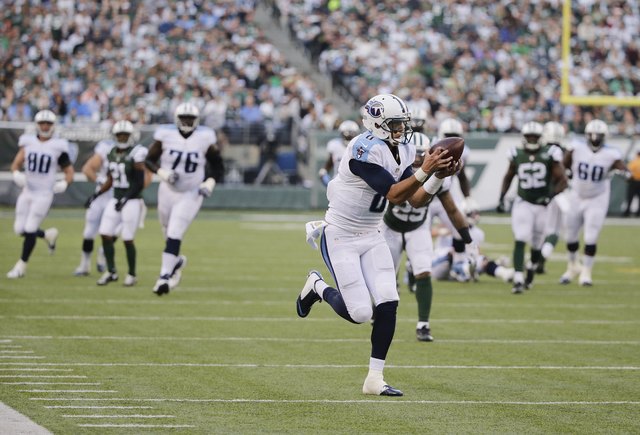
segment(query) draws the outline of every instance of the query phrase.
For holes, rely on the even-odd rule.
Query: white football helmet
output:
[[[414,132],[419,132],[423,131],[426,122],[428,118],[428,111],[422,106],[418,104],[413,104],[409,103],[408,105],[411,115],[411,126]]]
[[[456,119],[452,118],[447,118],[440,123],[438,130],[438,138],[442,139],[446,137],[463,137],[464,132],[463,127],[461,122]]]
[[[606,138],[608,134],[608,127],[605,122],[597,119],[594,119],[587,124],[585,128],[585,134],[587,138],[588,145],[595,151],[599,149],[603,145]]]
[[[36,113],[34,120],[36,124],[37,135],[42,138],[47,139],[53,135],[55,126],[56,116],[52,111],[44,109]],[[52,124],[48,130],[44,131],[41,127],[40,123],[45,123]]]
[[[524,149],[530,151],[537,151],[542,145],[543,125],[537,122],[531,121],[524,124],[522,128],[521,133],[523,137],[522,142]]]
[[[195,130],[199,124],[199,110],[194,104],[186,102],[187,103],[182,103],[177,106],[174,115],[174,119],[177,126],[179,130],[183,133],[189,133]]]
[[[358,125],[355,121],[350,120],[346,120],[340,124],[338,129],[342,137],[345,144],[347,144],[356,136],[360,133],[360,129]]]
[[[542,144],[548,145],[552,144],[562,146],[562,143],[565,137],[565,129],[562,124],[554,121],[549,121],[543,125]]]
[[[125,149],[133,145],[134,139],[134,126],[130,121],[126,120],[123,120],[116,122],[112,128],[112,134],[114,137],[116,142],[116,146],[120,149]],[[123,135],[125,134],[129,135],[122,141],[119,140],[118,135]]]
[[[430,144],[430,140],[427,135],[419,132],[414,132],[410,140],[410,141],[416,148],[416,154],[413,166],[416,167],[420,167],[429,148]]]
[[[389,143],[393,146],[408,142],[412,134],[412,130],[410,125],[411,115],[407,106],[402,99],[392,94],[381,94],[373,97],[362,107],[361,112],[364,127],[371,132],[376,137]]]

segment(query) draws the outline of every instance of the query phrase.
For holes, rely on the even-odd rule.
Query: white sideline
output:
[[[49,431],[43,427],[37,424],[24,415],[1,402],[0,403],[0,435],[14,435],[18,434],[39,435],[52,435]]]

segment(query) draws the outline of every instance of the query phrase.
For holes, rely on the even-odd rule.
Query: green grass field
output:
[[[369,433],[640,433],[640,226],[609,222],[601,235],[592,288],[556,284],[565,267],[563,245],[531,291],[519,296],[510,295],[510,286],[484,275],[478,284],[436,283],[432,320],[433,344],[415,341],[416,302],[403,285],[396,334],[387,362],[385,379],[406,394],[397,400],[360,394],[368,363],[370,325],[352,325],[337,317],[326,304],[316,305],[308,318],[298,319],[293,304],[310,268],[317,268],[329,278],[319,255],[305,244],[304,222],[323,214],[258,214],[202,211],[182,244],[189,261],[180,288],[160,299],[150,292],[159,271],[163,240],[153,211],[137,237],[139,285],[130,289],[121,285],[126,268],[124,248],[119,242],[115,254],[122,280],[104,287],[96,287],[97,272],[84,279],[71,276],[79,260],[83,219],[81,210],[53,210],[43,226],[57,226],[61,231],[56,254],[51,257],[40,239],[23,280],[8,280],[4,276],[18,258],[22,241],[12,233],[12,209],[0,210],[0,400],[56,434],[191,433],[292,433],[360,434]],[[509,255],[512,241],[508,224],[484,224],[490,255]]]

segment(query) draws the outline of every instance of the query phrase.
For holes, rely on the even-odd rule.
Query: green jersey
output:
[[[108,164],[108,170],[111,175],[113,181],[114,195],[114,199],[121,199],[129,191],[130,185],[130,180],[132,179],[135,169],[134,164],[145,161],[147,153],[147,149],[141,145],[135,145],[121,150],[117,146],[113,147],[107,156]],[[130,199],[138,198],[142,198],[142,193],[140,192]]]
[[[535,204],[546,204],[551,195],[551,188],[552,168],[555,162],[561,161],[562,157],[562,151],[556,146],[544,146],[534,152],[528,152],[521,148],[514,148],[511,152],[511,160],[516,166],[516,173],[518,177],[518,188],[517,192],[519,197],[528,202]]]

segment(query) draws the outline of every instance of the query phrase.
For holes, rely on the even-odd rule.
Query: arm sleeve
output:
[[[224,163],[220,151],[213,145],[209,147],[205,156],[208,164],[207,163],[205,174],[205,179],[212,177],[219,183],[223,182],[224,174]]]
[[[353,159],[349,159],[349,167],[352,173],[361,178],[373,189],[378,193],[386,197],[392,185],[396,183],[392,175],[382,167],[378,165],[364,162]]]
[[[144,170],[135,169],[130,180],[129,179],[130,184],[129,188],[125,196],[128,198],[134,198],[143,190],[144,186]]]
[[[68,153],[66,152],[62,152],[64,153],[61,153],[58,159],[58,165],[62,168],[64,168],[72,164]]]

